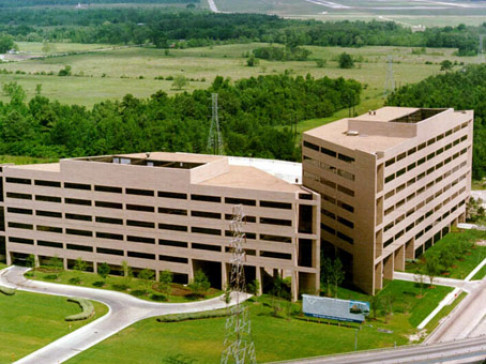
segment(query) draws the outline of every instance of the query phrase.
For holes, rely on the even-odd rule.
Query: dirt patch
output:
[[[477,246],[486,246],[486,242],[485,240],[481,240],[475,243]]]

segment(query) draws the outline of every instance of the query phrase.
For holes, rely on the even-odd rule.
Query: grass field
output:
[[[429,321],[425,328],[430,332],[434,330],[438,325],[443,318],[449,315],[452,311],[462,300],[466,298],[467,294],[466,292],[461,292],[461,294],[455,299],[453,303],[442,308],[439,312],[433,319]]]
[[[250,315],[253,339],[255,343],[258,362],[264,362],[350,351],[354,350],[354,338],[358,328],[358,350],[382,347],[389,347],[408,343],[407,335],[415,332],[414,325],[423,319],[452,288],[438,287],[426,291],[422,299],[417,298],[419,290],[414,283],[397,281],[389,283],[379,295],[384,300],[392,296],[393,313],[375,320],[370,320],[362,325],[354,324],[342,325],[318,323],[314,320],[307,320],[299,315],[286,316],[287,303],[281,303],[280,317],[273,317],[270,297],[264,297],[248,304]],[[225,318],[169,323],[160,323],[153,319],[144,320],[128,328],[67,362],[71,364],[80,363],[169,363],[176,358],[188,363],[218,363],[223,347]],[[352,291],[340,290],[340,296],[352,296],[357,299],[369,299],[369,297]],[[296,305],[291,307],[295,313],[300,312],[300,307]],[[394,331],[390,333],[379,332],[379,329]]]
[[[152,301],[164,301],[163,292],[154,289],[154,281],[148,281],[132,277],[128,280],[123,277],[110,275],[105,281],[97,274],[86,272],[81,272],[65,270],[59,273],[37,271],[33,272],[31,271],[25,275],[29,278],[53,283],[68,284],[72,284],[72,279],[80,279],[80,283],[76,285],[92,288],[97,288],[121,291],[135,296],[141,299]],[[173,284],[172,291],[168,301],[172,303],[179,302],[189,302],[201,298],[193,297],[191,289],[178,284]],[[219,290],[211,288],[206,294],[206,298],[211,298],[224,294]]]
[[[209,87],[215,77],[220,75],[234,80],[254,76],[282,73],[286,70],[295,75],[305,75],[353,78],[366,85],[363,97],[364,108],[377,107],[382,105],[388,55],[393,55],[395,63],[393,67],[396,86],[417,82],[431,75],[439,73],[439,63],[444,59],[460,62],[477,62],[475,57],[454,57],[452,49],[427,49],[425,54],[412,54],[412,49],[405,47],[374,47],[352,48],[328,47],[306,47],[312,51],[309,62],[277,62],[261,61],[257,67],[246,67],[246,59],[242,55],[265,44],[258,43],[242,44],[171,50],[167,56],[165,50],[149,48],[133,48],[109,49],[73,55],[30,60],[0,64],[0,69],[4,68],[12,72],[24,72],[28,74],[0,74],[0,84],[16,81],[26,89],[29,98],[35,94],[36,85],[42,84],[42,95],[69,104],[77,103],[88,107],[100,101],[121,99],[125,94],[130,93],[137,97],[146,98],[158,90],[163,90],[169,93],[181,92],[173,89],[172,80],[165,80],[169,76],[184,75],[191,80],[185,91]],[[338,55],[343,52],[348,52],[359,60],[355,69],[345,70],[339,68],[336,61]],[[40,75],[34,73],[49,72],[57,73],[67,65],[71,65],[73,76],[67,77]],[[35,52],[43,46],[39,43],[21,43],[22,48]],[[70,44],[69,51],[86,51],[90,49],[90,45],[80,45]],[[316,59],[324,59],[328,62],[324,68],[317,68]],[[56,49],[61,50],[66,44],[55,44]],[[161,75],[164,80],[155,80]],[[0,100],[6,100],[5,96],[1,96]]]
[[[481,269],[476,273],[472,279],[473,280],[480,280],[486,277],[486,266],[483,266],[482,269]]]
[[[15,361],[36,350],[107,313],[107,307],[94,301],[96,315],[88,321],[68,322],[64,321],[64,317],[80,312],[78,304],[67,302],[66,298],[62,297],[34,294],[19,291],[13,296],[0,295],[0,363],[9,363]]]
[[[479,246],[475,245],[462,259],[456,261],[450,269],[447,277],[454,278],[463,279],[481,262],[486,258],[486,246]],[[429,249],[431,251],[440,247],[441,243],[458,241],[463,240],[475,242],[476,241],[484,239],[486,233],[478,230],[463,230],[458,232],[451,232]],[[406,271],[414,273],[418,273],[421,271],[424,261],[419,259],[416,263],[407,263]],[[483,269],[483,275],[485,272]]]

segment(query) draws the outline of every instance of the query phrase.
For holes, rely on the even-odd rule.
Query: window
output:
[[[91,237],[93,235],[91,231],[82,230],[78,229],[73,229],[67,228],[66,230],[66,234],[76,235],[83,236],[89,236]]]
[[[319,151],[319,146],[316,145],[307,141],[304,141],[303,144],[304,147],[317,151]]]
[[[100,248],[100,247],[96,249],[97,253],[113,255],[122,256],[124,255],[124,252],[121,250],[105,248]]]
[[[188,246],[187,242],[174,241],[170,240],[159,239],[159,245],[169,246],[178,247],[187,248]]]
[[[33,226],[32,224],[28,224],[12,222],[8,222],[8,227],[13,228],[22,229],[33,230]]]
[[[76,220],[85,221],[92,221],[92,217],[88,215],[76,214],[66,213],[65,216],[66,219]]]
[[[254,200],[239,198],[226,197],[225,199],[225,203],[230,204],[238,204],[252,206],[256,206],[256,201]]]
[[[355,161],[355,158],[347,156],[348,155],[340,154],[339,152],[338,157],[338,159],[343,161],[347,163],[351,163]]]
[[[179,263],[188,263],[188,259],[186,258],[177,257],[165,255],[159,255],[159,260],[164,261]]]
[[[107,208],[118,209],[122,209],[122,205],[121,203],[117,203],[104,201],[95,201],[95,205],[96,207]]]
[[[33,211],[29,209],[17,208],[12,207],[8,207],[7,210],[8,213],[14,213],[21,214],[32,215],[33,213]]]
[[[94,190],[99,192],[116,193],[122,193],[122,189],[121,187],[105,186],[95,185]]]
[[[187,194],[183,193],[166,192],[162,191],[158,191],[158,197],[176,199],[187,199]]]
[[[65,203],[70,204],[80,205],[87,206],[91,206],[91,200],[79,199],[69,198],[65,198]]]
[[[291,220],[279,219],[263,217],[260,218],[260,223],[263,224],[275,225],[284,226],[290,226],[292,225],[292,221]]]
[[[41,216],[57,218],[62,218],[62,214],[61,212],[45,211],[41,210],[37,210],[36,213],[37,216]]]
[[[353,227],[354,229],[354,223],[344,218],[338,216],[337,219],[337,221],[343,225],[344,225],[352,229]]]
[[[260,201],[260,207],[270,208],[283,209],[288,209],[288,210],[292,209],[292,204],[290,203],[277,202],[267,201]]]
[[[159,223],[158,228],[159,226],[159,229],[167,230],[180,231],[187,232],[188,229],[187,226],[178,225],[170,224],[165,224]]]
[[[6,181],[7,183],[22,184],[31,185],[31,181],[30,179],[20,178],[6,177]]]
[[[181,215],[186,216],[187,214],[187,210],[182,209],[178,209],[170,208],[159,207],[158,210],[159,213],[166,214]]]
[[[143,196],[154,196],[154,191],[141,189],[127,188],[126,187],[126,192],[127,194]]]
[[[212,251],[216,251],[220,252],[221,250],[221,246],[217,246],[213,245],[196,243],[192,243],[191,245],[193,249],[205,250]]]
[[[127,241],[139,243],[151,244],[155,244],[155,239],[151,238],[135,236],[128,235],[130,236],[127,236]]]
[[[156,258],[155,254],[144,253],[140,252],[134,252],[128,251],[127,253],[128,257],[132,257],[137,258],[151,260],[155,260]]]
[[[208,218],[215,219],[221,219],[221,214],[219,213],[208,212],[202,211],[191,211],[191,216],[198,217]]]
[[[192,227],[191,230],[194,233],[198,233],[212,235],[221,235],[221,231],[218,229],[207,228],[199,227]]]
[[[344,241],[350,244],[354,244],[354,240],[350,237],[338,231],[337,234],[338,237]]]
[[[38,240],[37,243],[38,246],[43,246],[55,248],[63,248],[63,244],[58,242],[52,242],[48,241]]]
[[[127,220],[127,225],[130,226],[145,228],[155,228],[155,223],[151,222],[142,221],[134,220]]]
[[[65,188],[83,190],[91,190],[91,186],[87,184],[74,183],[66,182],[65,181],[64,186]]]
[[[221,202],[221,197],[214,196],[200,195],[192,194],[191,196],[191,200],[201,201],[212,202]]]
[[[14,237],[9,237],[9,242],[11,243],[15,243],[29,245],[34,245],[34,241],[31,239],[20,238]]]
[[[58,233],[62,233],[63,231],[63,229],[59,227],[46,226],[42,225],[37,225],[36,228],[36,230],[40,231],[49,232]]]
[[[61,187],[61,183],[57,181],[53,181],[39,180],[35,180],[35,185],[49,187],[54,187],[58,188]]]
[[[61,203],[62,199],[59,197],[52,196],[36,195],[35,197],[36,201],[52,202],[57,203]]]
[[[21,199],[32,200],[32,196],[31,194],[15,193],[11,192],[7,192],[6,197],[7,195],[7,198]]]
[[[337,206],[341,208],[350,212],[354,212],[354,207],[350,205],[340,201],[337,201]]]
[[[123,240],[123,235],[119,234],[108,233],[104,232],[96,232],[96,237],[98,238],[116,240]]]
[[[93,248],[91,246],[87,246],[75,244],[67,244],[66,246],[68,250],[83,251],[93,252]]]
[[[337,185],[337,190],[348,195],[352,197],[354,197],[355,194],[353,190],[350,189],[340,185]]]
[[[154,212],[154,207],[152,206],[141,205],[127,204],[126,206],[127,210],[139,211],[148,212]]]
[[[118,218],[105,217],[101,216],[97,216],[96,215],[95,220],[97,223],[114,224],[119,225],[123,225],[123,220]],[[85,215],[80,215],[83,216]]]
[[[293,240],[289,237],[285,236],[281,236],[266,234],[260,234],[260,240],[262,240],[276,242],[291,243],[292,241]]]
[[[323,147],[320,148],[321,153],[322,153],[335,158],[337,155],[337,153],[336,152]]]
[[[260,254],[261,257],[266,257],[270,258],[279,259],[291,260],[291,254],[284,253],[270,252],[265,251],[261,251]]]

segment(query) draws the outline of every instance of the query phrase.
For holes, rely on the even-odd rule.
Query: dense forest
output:
[[[388,98],[386,102],[388,105],[422,107],[429,107],[433,108],[448,107],[454,108],[457,110],[466,110],[473,109],[475,113],[473,151],[473,178],[478,179],[486,176],[486,67],[486,63],[482,65],[474,65],[468,66],[458,71],[430,77],[416,84],[403,86],[399,89]]]
[[[0,3],[0,8],[9,8],[47,6],[75,6],[79,4],[83,5],[88,6],[92,4],[122,4],[126,3],[145,4],[174,4],[199,3],[200,0],[87,0],[83,1],[77,0],[2,0]]]
[[[201,46],[219,43],[249,42],[251,41],[283,44],[291,48],[303,45],[330,46],[348,46],[357,47],[370,45],[425,47],[441,47],[458,48],[459,55],[472,55],[477,53],[479,45],[478,34],[486,32],[486,23],[479,27],[460,25],[456,27],[429,28],[422,32],[415,32],[394,22],[373,21],[369,22],[355,21],[322,22],[313,20],[291,20],[273,16],[254,14],[214,14],[196,10],[190,11],[182,11],[175,8],[152,8],[148,7],[132,8],[119,7],[109,8],[92,7],[85,9],[79,9],[60,7],[35,7],[31,8],[4,8],[0,13],[0,32],[14,36],[17,41],[54,41],[88,43],[131,44],[143,44],[150,43],[162,48],[174,45],[181,47]]]
[[[219,96],[219,114],[225,147],[227,154],[295,160],[301,159],[293,126],[295,122],[306,119],[329,116],[339,109],[349,108],[360,103],[361,84],[353,80],[304,77],[292,77],[287,74],[244,79],[233,82],[218,76],[209,89],[179,94],[170,97],[160,90],[148,99],[138,99],[129,94],[118,102],[105,102],[97,104],[90,110],[76,105],[68,106],[48,99],[39,94],[26,103],[24,90],[14,82],[3,85],[3,91],[11,98],[9,103],[0,103],[0,153],[41,157],[61,157],[147,151],[180,151],[201,153],[210,152],[207,145],[211,114],[211,92],[217,92]]]

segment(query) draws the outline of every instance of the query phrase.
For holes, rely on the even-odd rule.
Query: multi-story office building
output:
[[[258,279],[264,286],[276,274],[292,278],[292,294],[295,299],[300,291],[315,292],[319,286],[320,228],[320,199],[318,194],[298,185],[289,183],[253,167],[229,165],[227,157],[176,153],[146,153],[67,159],[51,164],[17,166],[3,165],[0,174],[2,190],[0,208],[3,218],[3,248],[8,263],[25,260],[32,253],[41,261],[57,256],[63,260],[65,267],[71,267],[76,259],[81,258],[95,271],[98,263],[108,262],[116,271],[125,260],[134,269],[153,269],[157,274],[166,269],[171,270],[179,281],[186,282],[193,277],[195,270],[202,269],[208,274],[213,286],[225,288],[229,273],[232,207],[241,203],[246,217],[246,280]]]
[[[337,252],[348,268],[356,285],[367,292],[382,288],[383,278],[392,279],[393,271],[404,269],[406,259],[415,258],[447,232],[452,224],[464,219],[466,204],[470,192],[472,153],[473,112],[448,109],[426,109],[385,107],[354,118],[344,119],[319,127],[305,133],[303,137],[303,185],[321,194],[321,248],[325,255]]]

